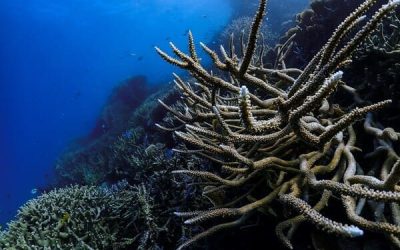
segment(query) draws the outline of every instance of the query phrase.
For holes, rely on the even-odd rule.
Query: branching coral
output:
[[[180,237],[186,237],[187,233],[183,231],[180,221],[174,220],[170,218],[170,213],[165,212],[166,207],[171,209],[179,205],[184,207],[183,201],[189,203],[203,203],[199,196],[201,191],[198,188],[189,186],[189,181],[185,183],[175,181],[175,177],[171,171],[178,168],[189,167],[193,165],[200,166],[202,162],[196,156],[186,157],[172,152],[162,144],[138,145],[127,145],[122,142],[123,147],[122,151],[117,152],[122,161],[117,164],[121,169],[117,173],[119,177],[126,177],[129,183],[136,186],[135,190],[137,195],[137,199],[134,205],[137,209],[135,224],[138,235],[137,245],[138,249],[154,249],[165,248],[169,249],[173,247],[174,242],[178,241]],[[176,190],[180,190],[179,195],[176,194]]]
[[[294,35],[293,44],[293,49],[288,51],[289,55],[286,63],[292,67],[304,67],[312,57],[324,44],[328,40],[330,35],[339,24],[346,17],[359,5],[364,1],[362,0],[311,0],[309,8],[296,15],[295,26],[287,30],[283,37],[281,38],[281,42],[284,42]],[[377,0],[382,3],[386,0]]]
[[[353,86],[359,90],[361,96],[372,101],[376,100],[380,97],[384,97],[393,99],[395,109],[393,113],[397,114],[397,110],[400,106],[399,98],[400,94],[399,83],[400,79],[400,12],[398,11],[390,14],[378,27],[375,31],[357,50],[354,56],[354,64],[350,65],[348,70],[352,73],[352,78],[354,82]]]
[[[174,129],[176,136],[196,149],[185,152],[199,154],[221,165],[216,171],[178,170],[173,173],[201,178],[205,193],[208,198],[217,196],[223,190],[228,198],[208,210],[176,213],[180,217],[186,218],[185,224],[192,225],[216,219],[233,220],[213,226],[179,246],[179,250],[200,239],[225,229],[240,225],[256,211],[279,214],[277,201],[296,210],[300,215],[280,223],[276,228],[277,234],[286,247],[292,248],[290,237],[301,222],[308,221],[325,231],[348,237],[362,236],[364,230],[383,232],[395,245],[399,246],[399,209],[400,193],[397,184],[399,174],[399,158],[394,150],[393,141],[399,135],[395,131],[382,128],[373,121],[371,113],[390,105],[391,100],[386,100],[370,105],[349,110],[336,104],[333,94],[337,88],[343,88],[357,97],[354,90],[343,81],[341,67],[349,63],[352,53],[376,28],[385,16],[399,5],[399,0],[390,1],[381,7],[369,18],[363,15],[376,4],[377,0],[367,0],[349,15],[337,28],[328,41],[303,70],[285,67],[284,56],[280,56],[274,68],[265,68],[261,60],[254,60],[259,32],[265,12],[267,1],[261,0],[246,42],[238,54],[232,41],[228,51],[221,46],[221,56],[201,42],[201,47],[211,57],[219,73],[209,71],[202,66],[196,52],[193,36],[189,32],[189,54],[184,53],[170,42],[175,58],[156,48],[163,60],[188,71],[198,81],[194,84],[188,83],[175,74],[175,82],[183,97],[184,103],[179,109],[161,103],[182,124]],[[359,150],[354,123],[369,115],[364,127],[371,139],[376,142],[375,151],[368,156],[376,160],[373,166],[360,166],[355,153]],[[320,213],[327,205],[329,198],[340,197],[350,225],[331,220]],[[362,217],[368,205],[375,211],[375,217],[369,218]],[[280,54],[284,55],[290,47],[286,44],[281,47]],[[291,233],[284,234],[287,227]],[[384,214],[385,208],[391,211]]]
[[[139,243],[137,249],[143,250],[146,249],[159,249],[157,240],[158,236],[157,234],[161,231],[167,230],[167,228],[161,228],[157,226],[156,220],[154,212],[154,202],[152,198],[144,185],[134,187],[136,188],[137,203],[140,208],[139,211],[141,212],[137,214],[137,217],[143,221],[139,222],[139,223],[145,226],[145,230],[140,234],[140,238]]]
[[[241,48],[241,43],[245,42],[248,38],[247,36],[251,27],[252,22],[252,18],[249,16],[243,16],[232,20],[222,32],[218,39],[221,43],[228,46],[229,43],[234,43],[234,47]],[[266,52],[268,46],[272,46],[278,38],[278,35],[272,32],[271,33],[271,28],[264,23],[260,28],[260,34],[263,36],[258,41],[257,47],[263,51],[256,54],[260,54],[259,55]],[[240,38],[235,40],[235,37]]]
[[[19,210],[18,219],[10,223],[8,229],[0,238],[0,249],[123,249],[133,245],[134,237],[132,227],[132,221],[136,212],[132,205],[135,201],[136,197],[134,190],[125,184],[121,183],[110,188],[86,187],[73,186],[52,191],[28,202]]]

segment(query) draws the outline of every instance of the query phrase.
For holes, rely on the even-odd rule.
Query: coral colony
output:
[[[242,39],[240,48],[235,48],[232,41],[228,49],[221,46],[219,55],[204,44],[199,45],[213,59],[214,71],[208,71],[201,64],[196,52],[193,36],[189,32],[189,54],[184,53],[170,42],[175,58],[156,48],[164,60],[189,72],[196,80],[196,84],[190,84],[176,75],[174,81],[182,95],[183,104],[174,108],[160,102],[182,124],[174,128],[158,127],[168,130],[175,130],[175,135],[190,147],[183,153],[196,153],[222,166],[214,171],[176,170],[174,174],[184,174],[202,179],[205,187],[203,195],[212,200],[221,190],[233,193],[230,200],[203,211],[175,212],[177,216],[185,218],[185,224],[193,225],[219,218],[224,221],[196,235],[181,245],[179,249],[189,246],[198,240],[223,230],[241,225],[256,211],[279,214],[279,206],[289,207],[297,213],[295,217],[284,219],[276,226],[276,234],[286,247],[292,248],[291,237],[299,224],[306,221],[327,232],[347,237],[361,237],[365,231],[381,232],[396,246],[400,248],[400,206],[400,189],[397,184],[400,178],[400,159],[392,144],[399,139],[400,134],[390,127],[382,128],[373,118],[373,114],[391,104],[391,100],[382,100],[373,104],[361,106],[350,109],[337,104],[333,95],[339,88],[347,91],[355,98],[359,98],[353,89],[344,82],[342,68],[351,63],[351,56],[356,49],[399,4],[398,0],[389,1],[383,5],[370,17],[364,14],[376,4],[377,0],[367,0],[349,15],[336,29],[328,41],[303,70],[295,68],[286,68],[284,60],[291,40],[279,47],[279,54],[274,68],[264,68],[262,49],[257,46],[258,32],[264,18],[267,1],[261,0],[251,28],[247,43]],[[364,118],[363,134],[375,143],[373,152],[369,154],[371,164],[380,168],[371,171],[357,162],[360,149],[357,145],[357,135],[361,132],[352,125]],[[346,224],[326,217],[320,213],[332,199],[339,199],[344,207]],[[375,216],[363,217],[363,211],[373,209]]]
[[[126,229],[133,230],[131,222],[135,218],[137,210],[131,209],[137,201],[138,195],[130,186],[118,184],[109,188],[73,186],[52,191],[28,202],[19,211],[19,219],[10,223],[8,232],[2,237],[0,237],[0,249],[7,249],[109,249],[118,246],[122,248],[132,243],[133,239],[127,237],[128,233]]]

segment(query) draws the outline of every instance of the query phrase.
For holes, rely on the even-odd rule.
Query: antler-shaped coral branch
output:
[[[376,231],[380,228],[391,237],[398,237],[399,226],[388,222],[370,221],[355,214],[354,204],[359,198],[392,203],[400,201],[400,188],[397,184],[400,178],[400,167],[399,158],[392,148],[392,141],[397,141],[399,134],[393,129],[383,129],[376,127],[370,114],[383,108],[392,102],[388,100],[350,110],[341,109],[334,101],[333,94],[339,86],[356,93],[342,81],[343,73],[340,69],[359,44],[374,30],[388,12],[392,10],[399,4],[399,0],[392,0],[382,6],[350,39],[346,40],[361,23],[368,18],[363,14],[375,4],[376,0],[367,0],[341,23],[326,44],[315,56],[304,69],[285,69],[283,60],[291,40],[281,47],[275,68],[269,69],[252,59],[257,50],[257,37],[266,7],[267,0],[261,0],[246,44],[241,40],[243,52],[239,55],[235,53],[232,35],[229,53],[221,46],[221,55],[200,42],[201,47],[209,55],[220,74],[209,71],[201,65],[196,53],[193,36],[189,32],[189,54],[185,54],[171,43],[175,58],[156,48],[161,57],[168,62],[188,71],[196,80],[196,84],[189,84],[175,74],[175,83],[182,94],[183,108],[175,109],[162,103],[185,127],[184,132],[178,124],[175,135],[197,150],[191,151],[222,165],[222,171],[211,172],[192,170],[176,170],[175,174],[185,174],[200,179],[216,188],[206,189],[207,195],[224,190],[233,200],[205,211],[177,213],[178,216],[187,217],[186,224],[194,224],[218,218],[237,218],[233,221],[219,224],[194,237],[182,245],[179,249],[216,232],[244,223],[245,219],[256,211],[272,205],[277,199],[295,209],[302,216],[287,220],[298,223],[307,220],[328,231],[351,237],[361,236],[364,229]],[[382,150],[378,152],[389,152],[382,168],[383,180],[360,173],[357,169],[358,162],[353,152],[359,150],[356,146],[356,132],[351,125],[366,116],[365,130]],[[323,217],[318,211],[324,208],[331,193],[338,194],[346,208],[347,216],[357,226],[349,226]],[[289,225],[286,221],[278,226],[277,233],[286,246],[290,247],[290,236],[284,236],[282,229]],[[314,201],[303,198],[312,196],[306,193],[323,194],[320,201],[313,209],[308,203]],[[287,88],[279,88],[278,80],[292,84]],[[391,206],[393,214],[400,214],[398,206]],[[229,193],[234,187],[236,192]]]

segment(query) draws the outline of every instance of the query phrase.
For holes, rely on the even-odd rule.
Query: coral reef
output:
[[[97,124],[88,136],[79,139],[72,143],[58,159],[56,163],[56,167],[57,186],[64,186],[69,184],[96,185],[108,180],[107,175],[116,171],[116,164],[119,160],[117,155],[113,154],[113,146],[118,144],[119,137],[129,137],[132,143],[140,144],[143,140],[147,140],[149,144],[153,141],[167,141],[172,139],[163,135],[157,136],[161,133],[154,133],[151,123],[153,124],[162,119],[161,112],[157,110],[157,106],[152,104],[152,99],[159,98],[165,99],[167,103],[170,103],[169,98],[174,95],[172,92],[164,93],[158,93],[151,95],[145,99],[147,95],[152,92],[146,84],[145,78],[141,76],[137,76],[125,82],[114,90],[96,123]],[[153,135],[152,138],[144,138],[145,135]]]
[[[183,53],[171,43],[176,59],[157,49],[163,59],[188,71],[192,77],[188,79],[174,75],[177,91],[168,86],[144,99],[150,92],[143,77],[133,77],[114,91],[90,135],[78,140],[59,159],[57,165],[57,187],[76,183],[101,187],[75,186],[54,190],[31,201],[22,207],[17,218],[6,231],[0,232],[0,249],[68,249],[172,249],[179,243],[180,249],[208,236],[218,235],[206,243],[210,249],[257,249],[258,237],[275,247],[274,243],[277,239],[287,248],[303,249],[343,245],[340,249],[356,248],[361,249],[375,239],[381,239],[378,249],[389,248],[383,237],[388,238],[393,246],[399,247],[399,188],[397,184],[400,173],[398,133],[394,128],[398,128],[399,16],[394,11],[397,1],[369,0],[353,11],[363,1],[335,0],[312,1],[311,8],[297,16],[297,27],[289,31],[274,51],[268,51],[270,32],[262,23],[267,1],[261,0],[255,18],[236,17],[221,35],[221,55],[217,54],[215,45],[200,45],[212,59],[211,67],[200,64],[193,37],[189,31],[189,54]],[[250,4],[234,1],[244,14],[254,7]],[[189,227],[182,225],[180,216],[184,218]],[[344,236],[337,240],[329,234]],[[276,237],[271,233],[275,227]]]
[[[288,1],[271,1],[268,5],[268,20],[267,22],[271,29],[272,28],[273,32],[277,32],[281,33],[287,30],[289,24],[292,23],[292,18],[294,14],[295,14],[307,6],[307,1],[294,1],[290,0]],[[232,20],[238,19],[242,17],[252,16],[256,10],[258,5],[258,0],[248,0],[244,1],[230,0],[230,4],[235,11],[233,13]]]
[[[225,28],[221,33],[219,39],[219,43],[225,46],[229,46],[229,42],[235,42],[234,46],[237,48],[240,48],[242,43],[248,39],[247,35],[248,35],[251,27],[252,21],[252,17],[248,16],[244,16],[232,20]],[[264,23],[260,28],[260,35],[262,35],[261,39],[258,39],[257,47],[261,49],[267,50],[267,46],[271,47],[271,46],[275,45],[279,34],[273,33],[272,28]],[[239,37],[241,39],[234,39]]]
[[[172,171],[184,167],[194,168],[194,166],[199,167],[206,171],[205,163],[195,156],[185,157],[174,153],[162,144],[158,143],[145,146],[141,144],[126,146],[118,154],[120,162],[114,164],[119,168],[114,178],[118,179],[125,178],[130,183],[139,187],[139,190],[143,197],[148,198],[139,200],[144,214],[141,218],[147,218],[138,225],[145,225],[149,228],[139,242],[148,242],[142,244],[144,249],[151,249],[155,246],[159,246],[168,249],[172,249],[180,238],[190,236],[190,232],[187,232],[181,225],[180,221],[171,218],[172,211],[180,207],[184,207],[189,208],[189,205],[195,204],[200,207],[205,202],[201,198],[201,190],[195,187],[191,187],[189,180],[182,182],[177,181]],[[151,216],[147,215],[148,207],[143,201],[150,201],[152,214]]]
[[[201,199],[201,190],[196,187],[191,187],[189,182],[177,182],[171,171],[185,167],[194,166],[207,169],[204,161],[195,156],[188,157],[176,154],[169,148],[176,146],[175,139],[171,135],[157,129],[155,123],[169,123],[170,117],[166,116],[164,108],[158,103],[157,99],[161,99],[165,103],[169,105],[175,102],[178,97],[177,92],[169,86],[165,86],[155,93],[151,95],[139,106],[133,109],[117,109],[124,112],[113,116],[125,117],[118,130],[113,129],[87,144],[80,143],[75,147],[69,149],[58,160],[57,168],[58,186],[73,184],[77,183],[83,185],[106,185],[117,182],[122,179],[127,181],[130,185],[135,186],[135,193],[141,194],[137,205],[131,204],[136,207],[135,224],[137,236],[133,245],[137,249],[172,249],[180,239],[190,237],[191,233],[182,226],[179,220],[171,218],[172,211],[178,207],[186,207],[190,204],[196,204],[200,205],[205,202]],[[105,106],[114,106],[114,101]],[[118,102],[119,98],[109,98]]]
[[[137,201],[137,195],[132,188],[123,183],[107,188],[83,186],[72,186],[52,191],[30,201],[19,209],[17,219],[9,224],[9,228],[0,237],[0,249],[6,249],[125,249],[133,244],[135,238],[133,222],[137,213],[135,205]]]
[[[349,65],[347,69],[351,74],[353,84],[350,86],[357,88],[358,92],[363,99],[375,101],[379,98],[391,98],[393,101],[393,116],[397,116],[396,112],[400,107],[399,96],[400,98],[400,90],[399,86],[400,78],[400,11],[392,13],[381,23],[377,29],[357,50],[353,57],[354,63]]]
[[[182,237],[190,237],[190,232],[185,232],[178,221],[171,220],[171,214],[165,212],[165,208],[174,207],[182,203],[183,198],[175,195],[174,190],[181,189],[188,202],[197,202],[189,192],[196,192],[181,184],[170,187],[173,182],[167,170],[146,176],[148,179],[137,185],[131,186],[124,180],[110,186],[80,186],[76,185],[54,190],[28,202],[20,209],[16,220],[10,223],[7,230],[0,233],[0,249],[115,249],[172,249],[177,241]]]
[[[383,20],[375,31],[357,49],[352,57],[353,63],[347,65],[344,69],[346,83],[356,89],[362,99],[374,102],[384,99],[389,98],[393,100],[392,108],[398,108],[398,97],[400,92],[397,88],[398,75],[398,58],[393,53],[398,45],[398,11],[388,15],[387,20]],[[327,36],[334,30],[341,18],[349,13],[354,7],[362,2],[361,0],[350,1],[342,0],[321,0],[312,2],[310,8],[297,15],[297,26],[291,29],[281,38],[281,42],[291,44],[292,50],[288,52],[285,62],[287,66],[294,67],[303,67],[305,63],[309,61],[314,53],[319,49],[328,38]],[[350,99],[345,94],[342,99]],[[270,55],[273,59],[277,55]],[[371,15],[371,10],[366,14]],[[385,3],[381,0],[377,3]],[[372,7],[372,11],[377,8]],[[394,109],[391,113],[395,113]]]
[[[179,207],[185,207],[190,204],[201,204],[201,190],[195,187],[189,187],[190,182],[176,182],[172,171],[180,168],[194,166],[205,166],[205,163],[195,156],[185,157],[172,152],[165,144],[152,142],[161,141],[172,144],[174,140],[170,135],[166,136],[158,130],[155,134],[154,122],[151,126],[148,121],[152,122],[165,120],[164,123],[168,123],[168,118],[163,118],[165,111],[153,102],[158,103],[155,98],[159,97],[167,103],[175,101],[174,93],[164,95],[156,94],[152,96],[132,113],[130,121],[127,126],[133,126],[117,136],[113,136],[107,139],[111,145],[100,149],[102,159],[106,159],[102,164],[94,165],[93,161],[88,162],[86,157],[93,157],[98,148],[93,147],[91,152],[84,147],[81,154],[77,154],[74,150],[69,158],[74,160],[73,164],[59,166],[69,173],[68,183],[75,182],[86,184],[87,181],[93,181],[89,177],[81,178],[82,173],[90,172],[90,176],[96,176],[92,183],[99,185],[116,182],[122,179],[126,180],[129,184],[136,187],[136,193],[141,194],[136,207],[135,224],[138,236],[133,245],[140,249],[156,249],[161,248],[172,249],[181,237],[189,237],[190,233],[182,227],[180,221],[171,218],[172,211],[168,210]],[[96,170],[91,166],[99,166],[100,170]],[[84,157],[76,157],[83,154]]]
[[[293,46],[292,50],[288,51],[288,56],[285,62],[289,67],[304,67],[321,48],[328,39],[330,35],[345,17],[347,17],[352,11],[354,9],[364,1],[360,0],[314,0],[310,2],[310,6],[311,7],[296,15],[296,25],[285,32],[285,34],[281,39],[282,44],[292,37]]]
[[[79,140],[79,144],[89,144],[104,137],[116,135],[126,129],[127,122],[132,111],[136,108],[141,105],[141,104],[151,92],[145,76],[139,76],[141,75],[132,77],[124,82],[114,89],[107,102],[99,118],[97,119],[96,124],[88,136]]]
[[[185,54],[170,42],[175,58],[156,48],[161,57],[166,61],[188,71],[197,80],[195,84],[187,82],[175,74],[175,83],[182,94],[183,104],[171,107],[162,103],[170,113],[174,115],[177,123],[175,128],[161,128],[171,131],[191,148],[180,152],[190,154],[198,154],[216,163],[219,167],[209,171],[195,169],[177,170],[173,173],[187,175],[200,179],[196,184],[203,188],[203,195],[213,202],[210,209],[185,212],[175,212],[177,216],[185,218],[185,225],[195,225],[216,221],[220,222],[180,245],[179,250],[201,239],[223,230],[241,225],[258,212],[284,219],[287,215],[281,209],[282,205],[296,211],[298,215],[280,222],[276,227],[276,234],[284,245],[289,248],[293,247],[290,240],[301,223],[308,221],[323,231],[346,237],[359,237],[370,231],[384,234],[395,246],[400,247],[399,205],[400,195],[398,184],[400,176],[400,159],[396,151],[399,133],[392,128],[383,126],[375,120],[372,113],[391,105],[391,99],[360,107],[356,107],[362,102],[355,89],[345,84],[342,69],[351,62],[351,56],[360,44],[371,35],[385,17],[397,7],[400,1],[390,1],[382,5],[374,0],[367,0],[347,16],[336,28],[334,33],[303,69],[287,68],[284,60],[290,49],[290,40],[279,47],[277,61],[272,68],[266,68],[261,60],[254,60],[258,35],[266,8],[266,0],[261,0],[248,36],[248,40],[237,53],[234,43],[230,43],[229,50],[221,47],[222,58],[213,50],[201,43],[201,47],[211,57],[218,72],[208,72],[200,63],[192,36],[189,32],[189,53]],[[322,214],[328,203],[342,204],[344,216],[336,217],[334,221]],[[334,94],[339,89],[348,92],[355,105],[341,106]],[[363,15],[370,9],[378,9],[370,16]],[[366,117],[362,129],[357,121]],[[363,139],[357,139],[361,133]]]

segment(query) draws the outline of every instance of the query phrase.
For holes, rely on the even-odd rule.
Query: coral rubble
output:
[[[238,49],[231,42],[228,50],[221,46],[221,56],[201,42],[201,46],[212,59],[218,71],[209,72],[200,64],[193,37],[189,32],[189,53],[185,54],[172,43],[171,47],[176,57],[172,57],[157,47],[156,50],[164,60],[189,72],[197,80],[193,85],[175,74],[175,82],[182,95],[184,103],[178,107],[165,106],[181,125],[167,130],[175,130],[175,135],[191,147],[182,153],[198,154],[220,165],[216,170],[204,171],[195,169],[177,170],[173,173],[188,175],[203,180],[195,183],[204,189],[202,194],[214,202],[210,209],[185,212],[175,212],[177,216],[185,218],[185,225],[195,225],[217,220],[216,225],[198,234],[181,245],[179,249],[190,245],[198,240],[223,230],[241,225],[258,212],[279,217],[282,221],[276,227],[276,234],[286,247],[292,248],[291,237],[300,224],[307,221],[324,231],[346,237],[360,237],[368,231],[383,233],[395,246],[399,247],[400,220],[399,213],[400,190],[397,184],[400,178],[400,158],[396,152],[398,138],[400,134],[390,127],[382,127],[372,114],[392,104],[390,99],[359,107],[359,97],[355,89],[345,84],[342,69],[351,62],[351,56],[357,48],[399,4],[398,0],[391,0],[382,5],[375,0],[367,0],[346,17],[326,43],[307,64],[304,69],[286,68],[284,60],[290,47],[290,41],[279,47],[277,61],[272,68],[265,68],[260,56],[255,56],[258,34],[265,12],[267,0],[260,0],[259,8],[254,18],[247,42]],[[329,202],[343,205],[345,215],[332,220],[322,214]],[[355,101],[355,105],[341,106],[334,94],[339,89],[346,91]],[[288,215],[282,212],[281,205],[295,211],[299,215],[283,220]],[[370,148],[358,144],[369,139]],[[356,122],[366,117],[362,129]],[[378,9],[370,16],[364,16],[372,8]],[[358,140],[359,133],[366,137]],[[365,149],[372,150],[369,154]]]

